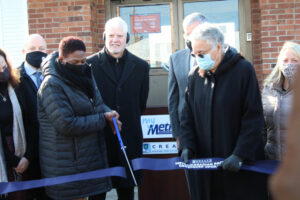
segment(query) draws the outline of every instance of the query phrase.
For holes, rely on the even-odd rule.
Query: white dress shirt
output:
[[[35,73],[38,71],[42,72],[41,71],[41,69],[36,69],[38,68],[33,67],[29,64],[26,62],[24,62],[24,67],[27,74],[32,80],[37,88],[37,83]],[[42,76],[41,74],[40,79],[43,80],[43,75]]]

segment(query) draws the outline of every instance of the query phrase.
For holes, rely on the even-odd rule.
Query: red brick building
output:
[[[79,36],[85,41],[88,48],[88,53],[93,53],[98,51],[103,45],[102,35],[104,28],[105,21],[111,16],[119,15],[118,10],[120,6],[126,6],[127,0],[116,1],[94,0],[28,0],[28,11],[29,33],[39,33],[45,37],[50,51],[56,49],[61,38],[66,36],[73,35]],[[284,41],[291,40],[300,42],[300,0],[243,0],[250,8],[250,13],[245,14],[251,18],[252,46],[252,58],[251,60],[255,66],[260,83],[271,70],[271,65],[275,63],[280,49]],[[133,2],[137,5],[145,4],[162,3],[160,1],[128,1],[129,6]],[[117,7],[115,12],[110,10],[113,6]],[[176,29],[181,29],[181,24],[178,23]],[[170,5],[179,1],[169,1]],[[177,6],[178,11],[181,6]],[[249,10],[246,6],[244,10]],[[177,45],[176,50],[181,45]]]
[[[66,36],[73,35],[81,37],[86,42],[88,54],[96,53],[103,45],[102,34],[104,30],[105,21],[113,16],[120,16],[128,22],[131,37],[128,47],[132,52],[149,61],[151,66],[150,77],[150,93],[148,103],[148,108],[162,107],[165,113],[167,105],[167,73],[161,67],[162,63],[167,62],[169,55],[178,49],[184,48],[184,41],[182,35],[182,18],[192,12],[199,11],[207,15],[210,22],[218,24],[225,32],[229,43],[234,45],[244,56],[254,64],[260,85],[269,73],[276,62],[279,51],[285,41],[290,40],[300,43],[300,0],[227,0],[223,1],[177,0],[27,0],[28,12],[29,34],[38,33],[44,36],[48,44],[49,51],[56,50],[61,39]],[[172,191],[168,192],[163,186],[153,189],[161,195],[154,199],[183,199],[187,191],[177,187],[176,182],[184,180],[183,174],[177,181],[178,176],[170,173],[167,178]],[[147,20],[159,25],[152,29],[147,26]],[[146,185],[152,184],[146,176]],[[157,180],[162,180],[164,175],[160,174]],[[139,25],[135,22],[139,20],[143,20]],[[165,196],[171,193],[178,196]],[[154,192],[148,197],[153,199]],[[142,26],[142,30],[138,29],[138,25]]]

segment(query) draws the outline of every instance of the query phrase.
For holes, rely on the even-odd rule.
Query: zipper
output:
[[[96,113],[96,108],[95,107],[94,100],[91,98],[89,99],[92,105],[94,113]]]
[[[77,144],[75,138],[73,138],[73,160],[76,161],[77,159]]]

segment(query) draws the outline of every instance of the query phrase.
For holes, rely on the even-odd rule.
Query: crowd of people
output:
[[[66,37],[61,40],[57,51],[47,54],[47,45],[45,39],[39,34],[31,34],[25,42],[23,52],[25,60],[18,68],[13,68],[5,51],[0,48],[0,174],[1,182],[20,181],[69,175],[117,166],[124,166],[129,174],[125,159],[121,152],[113,122],[115,117],[130,159],[142,157],[142,144],[143,140],[140,117],[146,108],[149,89],[149,64],[125,49],[130,37],[126,22],[118,16],[106,22],[103,37],[105,43],[104,48],[97,53],[87,57],[85,44],[82,39],[72,36]],[[288,117],[291,110],[295,74],[300,65],[300,45],[293,42],[286,42],[280,51],[276,65],[265,81],[261,93],[253,65],[232,47],[224,43],[224,34],[200,13],[192,13],[184,19],[183,26],[186,49],[175,52],[170,58],[168,106],[172,130],[182,160],[187,163],[193,158],[221,157],[225,159],[217,171],[185,170],[191,200],[210,200],[271,199],[267,186],[267,175],[239,170],[244,163],[266,159],[281,160],[285,152],[285,139]],[[9,193],[1,196],[0,199],[13,200],[58,200],[77,199],[104,200],[108,191],[115,187],[120,200],[133,200],[135,184],[131,178],[107,177]],[[135,171],[138,186],[142,184],[142,176],[140,171]]]

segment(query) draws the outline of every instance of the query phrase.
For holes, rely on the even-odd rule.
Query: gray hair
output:
[[[218,44],[220,44],[222,48],[223,53],[226,45],[224,43],[224,36],[220,29],[213,25],[208,23],[204,23],[206,24],[202,24],[196,27],[191,34],[188,39],[191,41],[196,40],[204,40],[208,43],[212,45],[213,47],[217,47]]]
[[[128,26],[126,22],[120,17],[115,17],[110,19],[106,22],[105,27],[105,31],[106,31],[111,27],[122,27],[122,30],[123,28],[125,35],[128,31]]]
[[[195,13],[192,13],[185,17],[183,21],[183,28],[185,32],[187,27],[188,26],[196,22],[199,22],[200,24],[204,23],[208,21],[207,19],[202,13],[198,12],[193,12]]]

